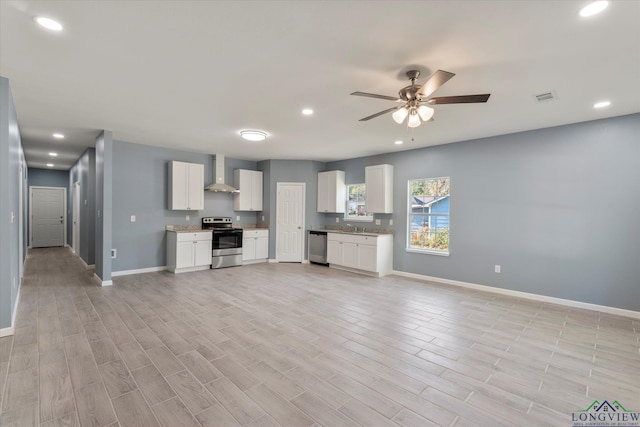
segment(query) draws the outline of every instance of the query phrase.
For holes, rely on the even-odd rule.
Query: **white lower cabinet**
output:
[[[167,231],[167,267],[170,272],[179,273],[209,269],[211,264],[212,248],[212,234],[210,231],[204,232],[181,232]]]
[[[388,234],[378,235],[366,235],[335,233],[328,233],[327,255],[327,259],[331,267],[341,268],[381,276],[389,274],[392,270],[393,244],[393,236]]]
[[[268,259],[269,239],[269,230],[260,229],[258,230],[243,230],[243,263],[247,264],[259,262],[264,262]]]

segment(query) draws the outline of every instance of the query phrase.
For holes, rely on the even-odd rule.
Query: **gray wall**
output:
[[[72,224],[71,211],[72,207],[71,192],[71,187],[69,187],[70,175],[69,171],[35,168],[29,168],[28,183],[28,187],[35,186],[67,188],[67,231],[66,229],[67,236],[66,240],[70,244],[72,236]]]
[[[364,166],[383,163],[394,164],[394,215],[381,216],[384,228],[394,228],[394,269],[402,271],[609,306],[640,311],[640,193],[637,188],[640,183],[640,114],[475,140],[385,155],[329,163],[326,168],[345,170],[347,182],[363,181]],[[407,196],[407,180],[440,176],[451,176],[451,253],[448,257],[406,252]],[[326,225],[335,225],[335,216],[327,215]],[[502,274],[493,273],[495,263],[502,266]],[[388,225],[388,218],[394,219],[394,227]]]
[[[257,212],[234,212],[233,207],[233,194],[204,192],[205,203],[203,211],[176,211],[168,210],[168,163],[173,160],[203,164],[205,171],[205,186],[214,182],[214,157],[208,154],[196,153],[130,143],[116,140],[114,146],[113,187],[113,237],[112,248],[117,249],[117,258],[112,260],[113,271],[121,271],[166,266],[166,225],[183,225],[188,224],[199,225],[203,216],[231,216],[235,224],[256,224]],[[256,162],[225,158],[225,182],[234,186],[233,169],[256,170]],[[130,219],[131,215],[136,215],[136,222],[132,223]],[[190,215],[190,221],[186,222],[186,215]]]
[[[68,223],[73,223],[73,214],[72,210],[73,184],[76,182],[80,182],[80,257],[89,265],[95,264],[95,241],[96,201],[96,153],[95,148],[88,148],[78,159],[69,171],[69,187],[71,190],[68,195],[69,207],[71,212]],[[71,234],[67,242],[72,242]]]
[[[0,76],[0,201],[0,267],[0,329],[12,327],[13,312],[21,283],[26,244],[25,235],[26,200],[27,186],[26,178],[27,167],[24,156],[18,122],[8,79]],[[23,216],[19,215],[22,208]],[[22,194],[20,190],[22,185]]]
[[[96,223],[95,246],[95,267],[96,274],[103,282],[107,282],[111,281],[112,264],[111,254],[112,242],[112,223],[113,203],[112,199],[113,185],[113,147],[112,132],[104,130],[96,139],[96,188],[95,192],[96,202]]]
[[[302,182],[306,184],[305,207],[305,225],[307,229],[324,223],[325,219],[324,215],[317,212],[317,173],[325,169],[325,163],[314,161],[284,160],[267,160],[260,162],[259,167],[264,173],[264,186],[263,190],[265,222],[271,230],[270,235],[269,252],[270,258],[276,258],[276,190],[278,182]],[[306,247],[306,232],[305,234],[305,249]],[[304,257],[306,258],[306,249]]]

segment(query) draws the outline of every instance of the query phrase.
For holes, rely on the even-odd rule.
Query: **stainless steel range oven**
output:
[[[233,228],[231,217],[202,217],[202,228],[212,230],[213,237],[212,240],[212,257],[211,268],[219,268],[242,265],[242,248],[243,230],[240,228]]]

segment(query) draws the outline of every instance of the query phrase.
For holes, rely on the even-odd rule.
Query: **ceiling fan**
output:
[[[458,96],[431,97],[429,96],[456,74],[441,70],[438,70],[429,77],[423,85],[416,85],[415,83],[421,72],[415,69],[405,72],[412,84],[403,88],[399,92],[399,97],[395,97],[361,92],[354,92],[350,95],[363,96],[394,101],[403,103],[403,104],[374,114],[360,119],[360,121],[367,121],[387,113],[395,111],[392,115],[395,122],[401,124],[408,117],[408,126],[413,128],[419,126],[422,121],[431,121],[435,110],[429,105],[472,103],[486,103],[491,94],[464,95]]]

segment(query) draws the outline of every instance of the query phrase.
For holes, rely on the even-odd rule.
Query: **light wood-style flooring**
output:
[[[5,426],[260,426],[504,426],[571,425],[571,413],[585,408],[595,400],[617,400],[628,409],[640,409],[640,320],[394,277],[371,278],[314,265],[286,264],[263,264],[177,275],[164,272],[113,278],[114,286],[99,288],[91,278],[92,273],[66,248],[29,250],[14,336],[0,339],[0,425]]]

